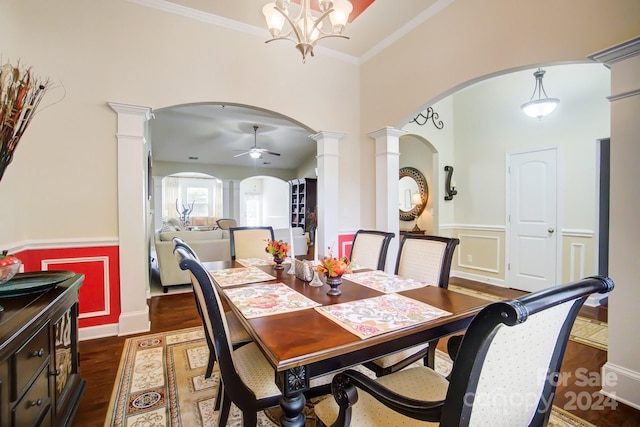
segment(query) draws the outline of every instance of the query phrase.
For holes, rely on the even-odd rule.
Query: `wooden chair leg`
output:
[[[216,354],[210,354],[207,367],[205,374],[205,379],[207,379],[211,377],[216,360],[215,355]]]
[[[256,427],[257,425],[257,412],[253,411],[243,411],[242,417],[243,419],[243,427]]]
[[[224,393],[223,394],[218,396],[218,399],[222,399],[222,403],[221,404],[222,408],[220,412],[220,417],[218,423],[218,427],[224,427],[226,426],[230,410],[231,405],[231,401],[229,398],[225,398]]]
[[[221,403],[224,397],[224,388],[221,379],[219,379],[218,388],[218,392],[216,398],[216,400],[214,406],[214,410],[218,411],[219,410],[220,410]]]
[[[429,344],[427,354],[424,359],[424,365],[432,369],[435,369],[435,358],[437,345],[439,340],[437,339],[430,341]]]

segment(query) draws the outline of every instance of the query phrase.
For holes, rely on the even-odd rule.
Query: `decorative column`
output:
[[[399,243],[399,137],[407,133],[406,131],[388,127],[367,134],[375,140],[376,209],[375,207],[376,229],[395,233],[395,238],[391,240],[388,251],[386,270],[392,272],[395,267]]]
[[[151,112],[151,108],[115,103],[107,103],[117,114],[117,130],[118,192],[118,223],[120,278],[120,300],[121,310],[119,318],[118,335],[125,335],[149,331],[150,327],[149,308],[147,304],[147,289],[149,285],[149,252],[147,236],[149,207],[146,195],[147,177],[147,158],[149,150],[145,137],[147,133],[147,125]]]
[[[640,203],[640,193],[637,188],[640,177],[640,169],[637,164],[640,154],[638,139],[640,124],[637,117],[640,113],[640,36],[628,41],[592,55],[590,59],[606,64],[611,70],[611,94],[609,98],[611,106],[610,175],[609,260],[609,274],[616,286],[608,296],[608,313],[609,337],[607,359],[600,377],[603,394],[640,410],[640,342],[637,337],[640,320],[637,314],[640,296],[638,255],[640,251],[640,229],[638,225],[638,207]],[[604,408],[610,407],[605,399]]]
[[[319,257],[326,255],[327,247],[332,247],[336,256],[338,252],[338,227],[339,205],[339,141],[345,134],[339,133],[322,131],[309,137],[317,141],[317,165],[318,169],[317,194],[318,226],[316,230],[317,244],[314,249]]]
[[[223,195],[223,207],[222,218],[232,218],[230,211],[230,193],[231,189],[230,184],[231,180],[227,179],[222,179]]]
[[[237,222],[240,226],[242,218],[240,216],[241,211],[240,202],[240,186],[241,180],[231,180],[232,189],[230,194],[232,194],[232,199],[230,205],[230,214],[229,218],[234,218]],[[246,225],[245,223],[241,225]]]

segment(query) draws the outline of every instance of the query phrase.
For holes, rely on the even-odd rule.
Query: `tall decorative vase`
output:
[[[277,270],[283,270],[284,268],[283,264],[284,260],[284,258],[281,258],[276,255],[274,255],[274,259],[273,257],[275,264],[274,269]]]
[[[326,276],[326,284],[330,286],[330,290],[327,293],[327,295],[334,296],[338,296],[342,293],[338,288],[342,283],[342,275],[338,275],[340,276],[329,277],[331,276]]]

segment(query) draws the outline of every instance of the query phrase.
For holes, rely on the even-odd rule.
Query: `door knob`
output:
[[[551,234],[554,233],[555,229],[554,231],[554,228],[548,228],[548,232]]]

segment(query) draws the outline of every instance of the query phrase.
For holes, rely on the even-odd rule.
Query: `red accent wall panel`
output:
[[[348,257],[350,255],[352,243],[355,235],[355,233],[350,234],[343,234],[338,236],[338,257],[346,256]]]
[[[118,323],[120,314],[119,254],[117,246],[104,246],[102,247],[59,248],[47,249],[30,249],[15,254],[23,262],[24,272],[48,270],[69,270],[86,275],[79,292],[79,327],[97,326]]]

